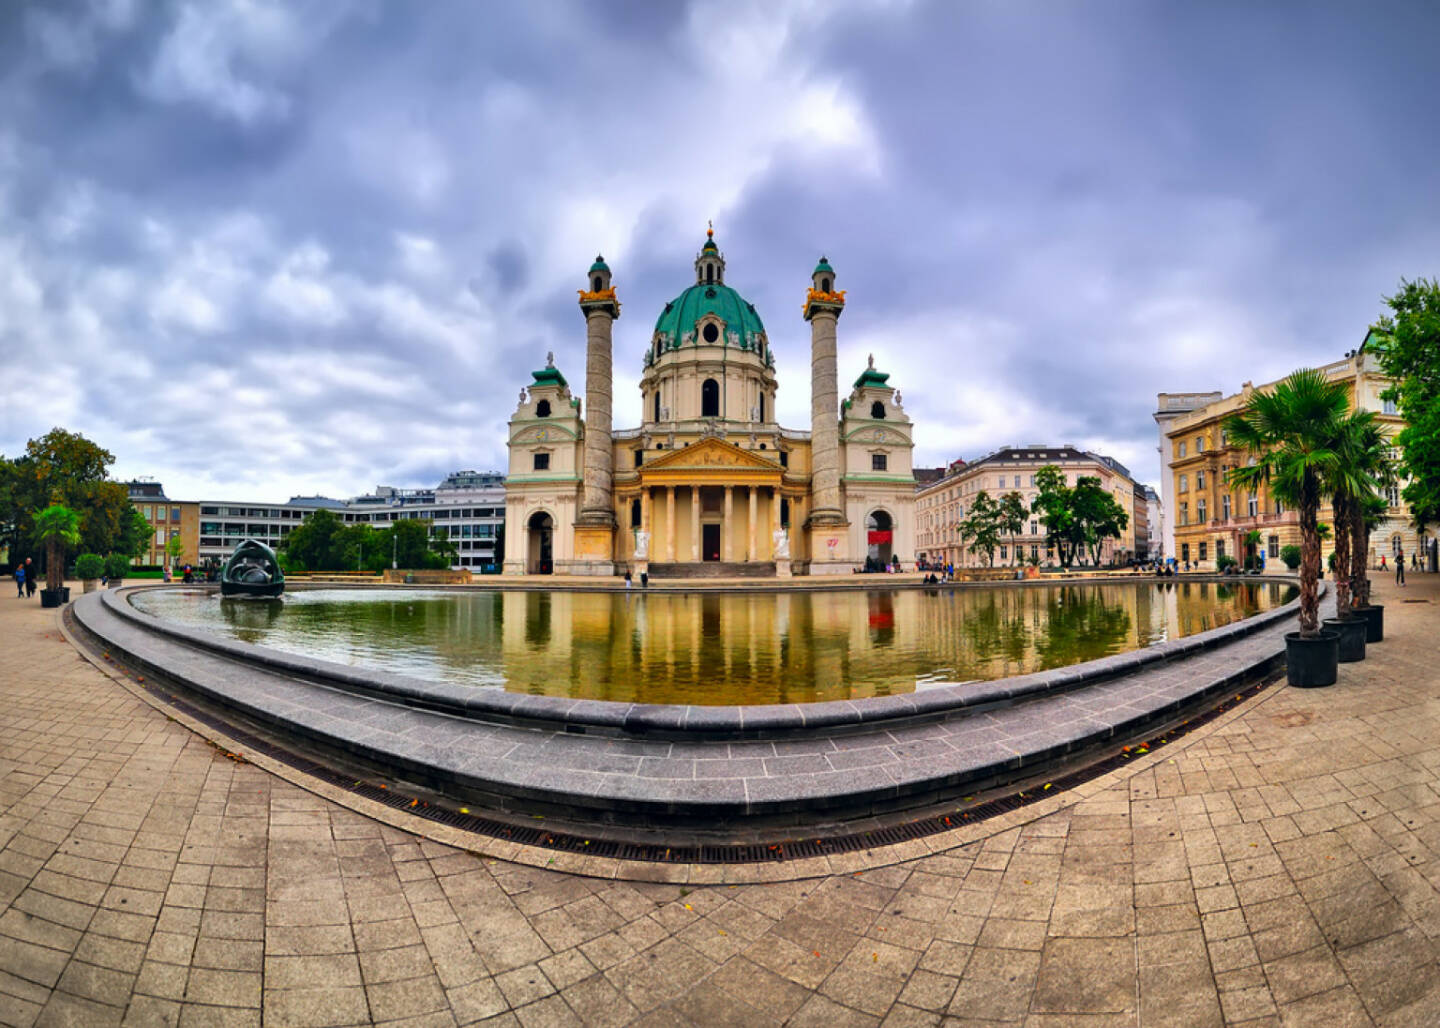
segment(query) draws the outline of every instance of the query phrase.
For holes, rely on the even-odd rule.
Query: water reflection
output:
[[[782,593],[658,593],[306,591],[288,593],[283,603],[240,603],[180,590],[154,590],[136,596],[135,604],[150,613],[287,651],[421,677],[536,694],[625,701],[708,704],[805,702],[904,693],[938,683],[990,679],[1076,663],[1212,628],[1285,602],[1294,589],[1269,583],[1180,583],[1147,581],[1104,585],[1076,584],[1014,588]]]

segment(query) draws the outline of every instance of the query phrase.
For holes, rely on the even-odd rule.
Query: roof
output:
[[[546,386],[557,385],[563,387],[568,385],[567,381],[558,369],[551,365],[533,372],[533,381],[532,386]]]

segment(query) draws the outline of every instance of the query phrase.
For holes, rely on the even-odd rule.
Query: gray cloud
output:
[[[852,299],[841,326],[842,379],[852,378],[873,350],[919,423],[917,463],[975,456],[1003,443],[1048,440],[1100,447],[1154,478],[1153,401],[1157,390],[1226,389],[1328,361],[1355,344],[1401,276],[1432,275],[1440,241],[1440,138],[1427,126],[1440,82],[1429,48],[1440,22],[1431,5],[1049,5],[918,3],[427,5],[114,1],[0,8],[0,365],[23,388],[0,391],[0,453],[61,423],[114,449],[120,474],[154,474],[176,495],[275,498],[294,492],[348,494],[381,482],[425,486],[456,467],[504,467],[504,428],[518,388],[549,351],[579,385],[584,334],[573,295],[596,251],[610,260],[625,308],[616,332],[617,421],[637,422],[640,361],[657,311],[687,284],[706,219],[714,218],[733,284],[760,308],[777,353],[782,420],[808,427],[807,332],[798,310],[816,256],[829,255]]]

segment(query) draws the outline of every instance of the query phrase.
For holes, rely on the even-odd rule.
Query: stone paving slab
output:
[[[375,1023],[491,1024],[830,1024],[1425,1025],[1440,1022],[1440,680],[1431,648],[1440,613],[1440,576],[1413,575],[1405,591],[1380,582],[1389,636],[1328,690],[1271,689],[1160,752],[1012,817],[893,849],[894,863],[857,858],[853,871],[773,884],[664,884],[585,877],[475,855],[372,820],[247,763],[238,763],[78,657],[36,602],[0,598],[0,1023],[10,1024]]]
[[[878,700],[788,708],[714,708],[719,715],[770,714],[775,738],[744,741],[688,737],[686,715],[706,708],[589,704],[616,709],[617,718],[606,735],[577,735],[569,714],[577,702],[385,679],[372,683],[366,671],[280,654],[160,622],[131,609],[123,595],[107,591],[85,597],[74,606],[75,618],[118,657],[276,730],[457,798],[514,814],[541,811],[601,825],[643,816],[652,827],[798,826],[821,816],[857,818],[928,805],[1033,775],[1113,740],[1133,739],[1202,702],[1230,693],[1274,670],[1294,606],[1197,636],[1068,668],[1007,680]],[[557,720],[513,723],[489,721],[498,706],[541,700],[561,709]],[[657,739],[636,722],[647,711],[657,720],[672,716],[677,735]],[[811,706],[845,713],[813,722]],[[935,706],[923,718],[916,714],[928,698]],[[870,751],[858,765],[855,749]]]

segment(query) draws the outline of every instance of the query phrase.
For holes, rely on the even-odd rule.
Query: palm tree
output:
[[[1351,470],[1358,486],[1349,505],[1347,521],[1342,523],[1337,513],[1337,525],[1342,533],[1349,532],[1351,539],[1349,572],[1351,601],[1357,607],[1369,606],[1368,554],[1370,533],[1384,517],[1389,506],[1380,492],[1396,480],[1388,441],[1372,411],[1359,412],[1348,420],[1344,446],[1346,464]]]
[[[1338,428],[1350,405],[1344,384],[1329,382],[1321,371],[1305,368],[1291,374],[1270,392],[1255,392],[1241,411],[1227,419],[1225,427],[1229,439],[1255,456],[1255,464],[1231,469],[1226,475],[1227,484],[1255,491],[1268,482],[1272,493],[1298,511],[1301,533],[1300,637],[1313,638],[1319,635],[1318,590],[1321,545],[1318,530],[1318,509],[1327,484],[1334,478],[1341,458],[1336,447]]]
[[[1359,602],[1360,590],[1355,571],[1357,557],[1363,570],[1368,543],[1356,533],[1356,522],[1363,522],[1363,510],[1367,500],[1377,494],[1387,461],[1384,451],[1384,439],[1373,411],[1354,411],[1341,422],[1336,443],[1340,459],[1328,483],[1335,527],[1335,549],[1337,616],[1342,618],[1350,615],[1352,604]]]
[[[60,590],[64,584],[64,555],[66,549],[78,546],[81,541],[78,512],[57,503],[36,514],[34,521],[34,532],[36,540],[46,546],[47,552],[46,585],[50,591]]]

